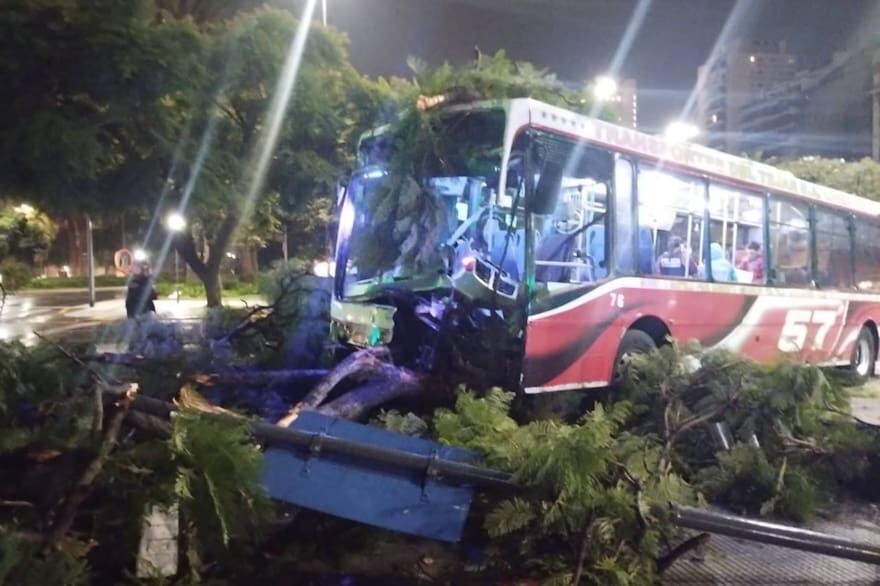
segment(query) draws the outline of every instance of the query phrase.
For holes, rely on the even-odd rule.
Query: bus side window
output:
[[[817,207],[815,211],[816,226],[815,231],[816,252],[817,256],[816,263],[817,268],[816,281],[820,287],[846,289],[852,286],[852,271],[850,238],[848,218],[834,212]]]
[[[615,182],[614,199],[614,249],[613,253],[615,270],[620,274],[628,275],[634,273],[633,234],[632,218],[633,184],[633,166],[631,162],[619,157],[615,162],[614,178]],[[650,241],[647,252],[651,254]],[[651,266],[653,257],[647,262]]]
[[[646,248],[642,243],[646,232],[651,235],[654,273],[670,278],[696,278],[700,271],[699,260],[706,235],[703,224],[703,211],[705,207],[705,184],[702,180],[648,165],[639,165],[638,182],[638,217],[640,249]],[[644,252],[640,250],[640,257],[644,257]]]
[[[763,244],[764,201],[762,197],[744,191],[740,189],[712,182],[709,188],[710,238],[710,258],[713,280],[717,282],[764,283],[766,274],[764,263]]]
[[[538,140],[545,159],[538,164],[539,172],[533,205],[533,222],[536,232],[534,253],[536,281],[546,283],[581,283],[592,282],[605,278],[608,274],[606,259],[606,232],[612,168],[612,154],[583,143],[578,143],[555,136],[540,136]]]
[[[856,261],[855,265],[856,277],[856,283],[859,290],[874,292],[880,291],[880,226],[870,221],[859,218],[855,222],[855,253]]]
[[[807,205],[788,201],[774,197],[770,200],[769,221],[771,266],[775,283],[785,285],[808,285],[812,282],[811,265],[809,211]]]

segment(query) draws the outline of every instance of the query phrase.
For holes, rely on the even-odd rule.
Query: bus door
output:
[[[584,143],[548,134],[536,133],[535,187],[530,207],[533,234],[532,265],[533,284],[531,288],[524,367],[524,388],[534,390],[538,387],[573,388],[589,382],[590,375],[585,369],[585,356],[594,346],[598,332],[596,328],[604,316],[598,310],[598,305],[572,303],[609,276],[607,233],[609,226],[608,204],[611,196],[614,159],[610,153]]]

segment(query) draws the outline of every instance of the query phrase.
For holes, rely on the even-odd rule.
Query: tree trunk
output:
[[[246,282],[250,283],[255,282],[258,270],[257,263],[257,252],[255,247],[251,246],[241,246],[238,251],[239,267],[239,278],[242,282]]]
[[[69,235],[69,257],[68,262],[70,269],[70,276],[82,276],[84,272],[83,268],[84,264],[85,242],[85,227],[79,216],[75,215],[71,215],[68,219]]]
[[[208,307],[218,307],[222,305],[222,286],[220,276],[220,267],[212,264],[206,267],[206,271],[203,278],[203,282],[205,288]]]
[[[222,223],[217,232],[213,242],[208,243],[207,239],[202,240],[206,249],[200,256],[193,234],[187,231],[179,233],[174,237],[173,245],[184,261],[202,282],[205,288],[208,307],[218,307],[222,304],[221,262],[230,244],[238,224],[237,219],[233,216],[227,216]]]
[[[368,383],[350,391],[316,410],[321,413],[331,416],[353,420],[361,419],[376,407],[394,399],[419,393],[423,391],[422,381],[418,375],[399,367],[390,367],[383,378]]]

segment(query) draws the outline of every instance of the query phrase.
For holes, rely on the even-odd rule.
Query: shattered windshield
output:
[[[454,242],[466,232],[481,233],[486,229],[485,209],[502,204],[496,193],[502,159],[505,113],[501,110],[474,110],[464,112],[421,115],[398,126],[396,130],[363,141],[359,159],[367,164],[352,178],[341,213],[337,265],[344,268],[344,296],[367,294],[375,288],[403,281],[412,287],[423,281],[427,288],[448,274],[452,262],[448,244]]]

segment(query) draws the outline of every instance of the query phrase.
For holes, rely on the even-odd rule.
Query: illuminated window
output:
[[[539,141],[545,157],[539,164],[547,178],[540,176],[538,180],[533,223],[537,231],[535,245],[535,276],[539,283],[580,283],[597,281],[608,276],[608,268],[606,262],[606,231],[608,220],[608,198],[612,177],[613,159],[610,153],[555,136],[541,135]]]
[[[807,205],[774,198],[771,202],[769,218],[771,266],[774,282],[781,284],[800,285],[809,285],[812,279],[811,268],[809,213]]]
[[[705,188],[702,181],[648,166],[639,168],[638,183],[638,208],[639,230],[651,234],[653,266],[651,272],[668,277],[695,278],[699,270],[698,263],[705,236],[702,219],[705,206]]]
[[[763,250],[763,233],[764,201],[760,196],[745,192],[739,189],[713,183],[709,189],[710,231],[711,242],[710,251],[713,280],[718,281],[753,283],[764,283],[766,275]]]
[[[880,226],[864,220],[857,219],[855,224],[856,282],[859,289],[876,292],[880,290]]]
[[[816,280],[819,286],[823,287],[844,289],[852,286],[852,276],[850,236],[847,218],[835,213],[817,208],[816,213],[816,258],[817,269]]]

